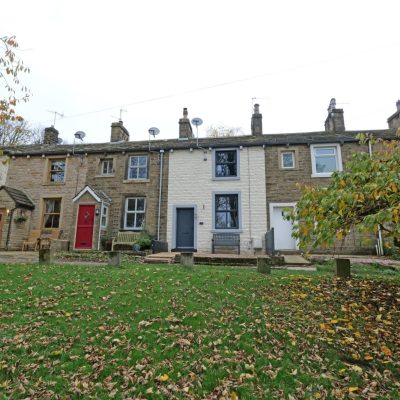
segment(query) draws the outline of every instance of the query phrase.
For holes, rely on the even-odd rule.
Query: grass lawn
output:
[[[322,266],[317,272],[295,273],[275,269],[271,275],[263,275],[247,268],[199,267],[189,270],[176,266],[125,265],[121,268],[73,266],[0,265],[0,399],[38,398],[42,399],[109,398],[159,399],[166,398],[191,399],[253,399],[284,398],[293,399],[360,398],[399,399],[400,388],[400,273],[375,267],[354,267],[354,279],[346,282],[334,280],[330,266]]]

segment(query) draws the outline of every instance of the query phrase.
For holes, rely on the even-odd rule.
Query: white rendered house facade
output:
[[[199,148],[193,145],[193,148],[175,149],[170,152],[169,164],[168,204],[167,227],[167,239],[170,250],[185,251],[211,252],[213,234],[220,233],[234,233],[240,235],[240,254],[254,254],[262,249],[262,241],[267,230],[267,218],[265,172],[265,156],[263,146],[241,146],[218,148]]]

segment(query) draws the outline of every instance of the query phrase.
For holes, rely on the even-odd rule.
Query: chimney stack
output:
[[[127,129],[123,126],[123,122],[120,120],[119,122],[115,122],[111,124],[111,142],[128,141],[129,141],[129,133]]]
[[[44,133],[43,140],[43,144],[48,145],[57,145],[58,143],[58,137],[59,133],[58,130],[55,129],[54,126],[49,127],[45,128]]]
[[[259,104],[254,104],[254,111],[251,120],[251,131],[252,135],[256,136],[261,135],[263,134],[262,125],[262,114],[260,114],[259,109]]]
[[[396,106],[397,110],[394,114],[389,117],[387,121],[390,129],[399,129],[400,127],[400,101],[399,99],[396,103]]]
[[[188,117],[188,113],[187,108],[183,108],[183,118],[179,118],[179,138],[182,139],[190,139],[194,137],[191,124],[189,119]]]
[[[328,110],[328,116],[325,121],[325,130],[326,132],[335,133],[340,133],[345,132],[344,115],[343,109],[337,109],[336,106],[336,102],[335,98],[332,98],[329,105]]]

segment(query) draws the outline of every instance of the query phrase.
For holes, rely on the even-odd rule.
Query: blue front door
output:
[[[194,249],[194,208],[177,208],[176,213],[177,217],[176,232],[176,248],[184,250],[185,249]]]

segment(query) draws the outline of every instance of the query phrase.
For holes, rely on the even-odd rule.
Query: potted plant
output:
[[[19,215],[14,218],[14,222],[20,224],[18,223],[22,223],[26,221],[27,219],[28,218],[24,215]]]

